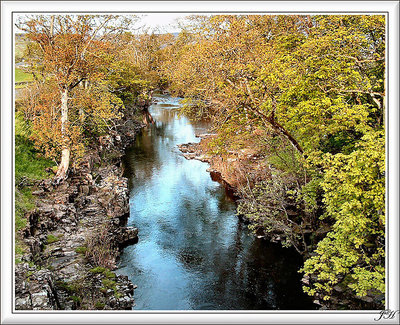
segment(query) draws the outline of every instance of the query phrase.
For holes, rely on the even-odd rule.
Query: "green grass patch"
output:
[[[116,274],[110,270],[106,268],[98,266],[90,270],[91,273],[98,274],[102,274],[107,278],[106,281],[110,281],[108,280],[107,279],[114,279],[116,276]]]
[[[82,289],[82,284],[80,283],[73,282],[69,283],[64,281],[57,281],[56,284],[59,287],[63,289],[69,293],[70,294],[74,294],[72,293],[78,294]]]
[[[81,246],[79,248],[78,246],[75,250],[75,252],[79,254],[83,254],[84,255],[86,253],[87,249],[87,247]]]
[[[74,296],[70,296],[70,300],[71,300],[78,304],[81,302],[81,298],[77,296],[73,295]]]
[[[60,239],[60,238],[51,234],[50,233],[47,237],[47,244],[51,244],[59,241]]]
[[[100,309],[100,310],[104,309],[105,305],[105,304],[100,302],[96,302],[95,307],[96,309]]]
[[[105,277],[102,281],[103,287],[100,289],[105,289],[101,292],[106,292],[110,289],[113,290],[114,296],[118,299],[122,296],[120,292],[118,292],[116,284],[116,281],[111,280],[106,278]]]
[[[106,268],[98,266],[98,267],[93,268],[89,271],[95,274],[99,274],[105,272]]]
[[[102,278],[102,283],[105,288],[112,289],[116,290],[116,286],[115,288],[116,283],[115,281],[108,279],[104,278],[103,280]]]
[[[35,148],[31,140],[29,140],[30,130],[29,126],[20,115],[16,114],[15,125],[15,175],[16,185],[18,186],[21,181],[25,178],[32,180],[38,180],[43,179],[49,176],[45,170],[46,168],[55,166],[54,162],[43,157]]]
[[[21,69],[19,68],[15,68],[15,83],[30,82],[34,80],[33,75],[30,73],[25,72]]]
[[[116,277],[115,273],[109,270],[107,270],[102,273],[109,279],[114,279]]]
[[[15,263],[17,264],[22,263],[22,261],[20,257],[24,254],[25,254],[28,249],[28,248],[22,241],[17,238],[16,237],[15,248]]]
[[[15,221],[15,225],[16,231],[18,231],[26,227],[27,223],[27,219],[25,217],[25,213],[31,210],[35,207],[34,202],[30,188],[25,187],[21,189],[17,188],[15,192],[15,214],[16,212]]]

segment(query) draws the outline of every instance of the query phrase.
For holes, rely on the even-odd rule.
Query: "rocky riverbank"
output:
[[[134,304],[133,294],[135,286],[124,276],[111,272],[117,267],[117,259],[123,246],[138,241],[138,232],[136,228],[126,227],[129,211],[128,183],[126,178],[122,177],[123,171],[121,160],[126,146],[131,143],[142,125],[127,116],[120,127],[99,139],[98,145],[91,149],[83,158],[80,164],[69,172],[68,179],[58,186],[53,185],[51,179],[35,184],[33,194],[36,198],[36,209],[27,215],[27,227],[18,234],[26,248],[23,256],[17,256],[18,260],[15,266],[15,309],[20,310],[32,310],[110,309],[117,310],[131,309]]]

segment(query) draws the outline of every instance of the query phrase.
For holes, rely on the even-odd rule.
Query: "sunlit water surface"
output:
[[[301,258],[295,252],[253,237],[246,226],[240,222],[235,214],[235,204],[227,195],[223,186],[211,179],[207,164],[196,160],[186,160],[177,148],[178,144],[200,141],[194,135],[208,131],[206,123],[192,123],[187,118],[178,116],[179,101],[175,98],[160,95],[156,97],[157,102],[150,107],[150,112],[157,123],[143,130],[127,153],[125,159],[126,176],[130,178],[130,218],[127,225],[139,228],[139,242],[124,249],[117,273],[126,275],[138,286],[135,292],[135,310],[217,310],[314,309],[310,299],[301,290],[300,276],[297,271],[301,265]]]

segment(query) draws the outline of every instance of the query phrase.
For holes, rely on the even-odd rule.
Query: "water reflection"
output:
[[[125,164],[131,187],[130,201],[131,216],[127,224],[138,226],[140,238],[138,244],[125,248],[121,257],[119,273],[127,275],[138,287],[135,291],[136,309],[155,310],[206,310],[273,309],[313,309],[310,299],[302,293],[297,271],[301,262],[300,257],[293,252],[254,238],[235,215],[235,206],[220,184],[212,180],[206,170],[208,165],[198,161],[184,159],[177,148],[177,144],[199,141],[194,134],[206,132],[208,126],[204,123],[191,124],[185,117],[177,117],[178,99],[160,95],[157,103],[151,106],[150,111],[157,122],[143,131],[137,138],[135,143],[127,152]]]

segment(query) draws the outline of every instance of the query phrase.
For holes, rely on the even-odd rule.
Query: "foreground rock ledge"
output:
[[[27,252],[20,258],[21,262],[15,265],[15,306],[17,310],[71,310],[78,309],[101,310],[105,309],[122,310],[132,309],[134,302],[134,286],[126,276],[118,275],[112,272],[116,267],[120,251],[124,246],[137,242],[139,233],[136,228],[126,226],[129,213],[128,180],[122,176],[121,158],[125,147],[130,143],[141,126],[125,122],[125,129],[102,138],[98,147],[86,155],[79,166],[70,172],[68,179],[56,188],[49,179],[40,183],[34,193],[37,198],[37,208],[27,216],[28,224],[20,235]]]

